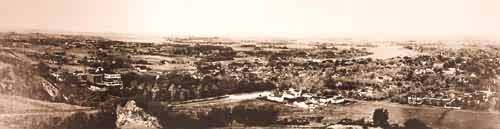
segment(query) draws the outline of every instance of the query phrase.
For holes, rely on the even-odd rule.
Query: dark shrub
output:
[[[410,119],[408,120],[404,123],[405,128],[404,126],[404,129],[433,129],[429,127],[426,124],[421,121],[417,119]]]
[[[376,108],[373,114],[373,119],[374,125],[382,127],[388,127],[389,123],[388,121],[389,117],[388,117],[389,115],[387,110],[382,108],[378,108],[377,110]]]
[[[233,116],[234,120],[238,122],[247,125],[256,125],[261,126],[273,124],[278,120],[279,111],[276,107],[269,105],[262,105],[258,106],[250,105],[239,105],[233,108]]]
[[[61,121],[52,121],[55,123],[52,123],[50,127],[56,129],[115,129],[116,127],[115,123],[116,121],[116,114],[115,114],[111,112],[99,112],[94,114],[90,114],[82,112],[78,112],[66,118]]]

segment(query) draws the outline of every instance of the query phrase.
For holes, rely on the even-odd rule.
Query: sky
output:
[[[500,40],[500,7],[500,1],[496,0],[14,0],[0,0],[0,28],[7,30],[35,29],[80,32],[121,33],[167,35],[231,36],[242,37],[280,37],[303,38],[354,37],[364,37],[378,39],[410,38],[415,39],[439,39],[460,38],[487,39]]]

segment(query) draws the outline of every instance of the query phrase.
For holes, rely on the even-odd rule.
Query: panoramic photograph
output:
[[[208,0],[17,0],[13,1],[1,0],[0,12],[0,129],[500,129],[500,96],[496,93],[500,87],[500,1],[496,0]]]

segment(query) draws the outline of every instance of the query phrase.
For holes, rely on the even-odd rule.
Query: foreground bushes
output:
[[[101,112],[93,113],[77,112],[65,118],[53,118],[48,120],[48,122],[39,124],[32,128],[43,129],[116,129],[115,123],[116,119],[116,115],[112,112]]]
[[[258,106],[252,105],[239,105],[235,107],[234,107],[232,112],[233,118],[236,122],[246,125],[257,126],[262,126],[267,125],[274,124],[278,119],[279,110],[275,107],[270,105],[262,105]]]
[[[241,124],[247,126],[264,126],[274,124],[276,124],[278,120],[279,110],[278,108],[272,105],[260,105],[244,104],[238,105],[234,107],[218,107],[203,111],[193,111],[189,112],[181,110],[177,110],[170,107],[166,107],[159,104],[151,104],[143,105],[145,110],[145,111],[159,119],[162,126],[166,128],[196,128],[223,127],[228,126],[234,124]]]

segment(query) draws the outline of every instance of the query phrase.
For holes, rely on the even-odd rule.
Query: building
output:
[[[123,84],[122,80],[121,79],[121,75],[119,74],[104,74],[103,80],[102,84],[105,86],[109,87],[113,87],[122,86]]]
[[[112,87],[120,87],[124,84],[123,83],[121,79],[121,75],[119,74],[88,74],[88,78],[87,76],[88,82],[89,82],[99,86]]]

